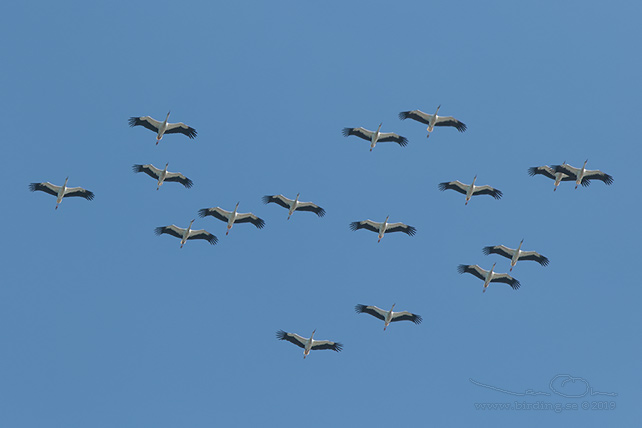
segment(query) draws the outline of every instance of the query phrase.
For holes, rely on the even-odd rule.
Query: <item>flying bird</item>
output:
[[[427,139],[435,126],[448,126],[455,127],[460,132],[466,131],[467,127],[464,123],[451,116],[438,116],[437,114],[441,106],[438,106],[434,114],[428,114],[418,110],[400,112],[398,117],[402,120],[411,119],[428,125],[427,132]]]
[[[162,123],[148,116],[140,117],[130,117],[129,122],[130,127],[138,126],[142,126],[157,133],[157,138],[156,145],[158,145],[164,134],[180,133],[187,136],[191,139],[195,138],[197,134],[196,130],[193,128],[188,126],[181,122],[177,123],[167,123],[170,113],[169,111],[165,119]]]
[[[371,142],[370,151],[373,149],[378,142],[394,142],[398,144],[402,147],[406,146],[408,142],[406,138],[395,133],[380,133],[382,122],[376,131],[371,131],[361,127],[357,128],[343,128],[342,132],[344,136],[349,137],[347,136],[353,135]]]
[[[276,337],[280,340],[286,340],[304,349],[304,354],[303,358],[305,359],[311,350],[320,350],[329,349],[338,352],[342,350],[343,346],[341,343],[324,340],[312,340],[316,330],[313,331],[309,339],[304,338],[294,333],[290,333],[280,330],[276,333]]]
[[[495,273],[494,270],[496,262],[488,272],[477,265],[467,265],[461,264],[457,267],[460,274],[469,273],[484,281],[483,292],[485,292],[490,282],[499,282],[509,284],[516,291],[520,286],[520,282],[507,274],[501,273]]]
[[[237,203],[233,211],[227,211],[219,207],[211,208],[206,208],[199,210],[199,216],[201,217],[212,216],[222,221],[227,222],[227,229],[226,234],[227,236],[234,223],[251,223],[259,229],[263,228],[265,224],[265,221],[252,213],[237,213],[239,203]]]
[[[218,241],[218,238],[214,235],[202,229],[196,230],[191,229],[193,223],[195,220],[194,218],[186,229],[173,225],[155,228],[156,235],[167,234],[174,236],[181,239],[181,249],[187,240],[202,239],[208,241],[211,245],[215,245]]]
[[[323,217],[325,214],[325,210],[319,206],[311,202],[300,202],[299,199],[300,194],[299,192],[294,200],[288,198],[280,194],[278,195],[267,195],[262,198],[264,204],[275,203],[287,209],[288,209],[288,220],[295,211],[305,211],[314,212],[319,217]]]
[[[55,210],[56,210],[64,197],[82,197],[88,200],[94,200],[94,193],[81,187],[67,187],[68,176],[62,186],[57,186],[49,182],[39,183],[31,183],[28,188],[32,191],[41,191],[57,197]]]
[[[552,166],[556,172],[563,173],[569,176],[572,180],[576,181],[575,190],[580,183],[585,187],[590,186],[590,180],[599,180],[604,182],[605,184],[610,185],[614,182],[613,177],[598,170],[586,170],[587,159],[584,163],[582,168],[576,168],[566,164]]]
[[[523,243],[523,238],[517,249],[512,249],[502,245],[494,246],[488,246],[483,248],[483,253],[487,255],[491,254],[498,254],[511,260],[511,265],[510,272],[519,260],[530,260],[538,262],[542,266],[547,266],[549,263],[549,259],[539,253],[532,251],[524,251],[520,249]]]
[[[168,162],[163,170],[157,168],[150,164],[144,165],[135,164],[132,168],[135,173],[139,173],[142,172],[157,180],[157,191],[164,181],[171,182],[179,182],[187,188],[191,188],[193,184],[192,180],[191,180],[180,173],[176,173],[168,172]]]
[[[555,169],[549,166],[541,166],[537,167],[532,167],[528,169],[529,176],[542,175],[551,179],[555,180],[554,187],[555,192],[557,188],[561,181],[574,181],[574,179],[565,174],[561,172],[556,172]],[[564,165],[566,164],[564,161]]]
[[[384,321],[384,332],[390,323],[390,322],[405,321],[411,321],[419,325],[422,321],[422,316],[405,311],[399,312],[392,312],[396,304],[393,304],[390,310],[388,311],[381,309],[375,306],[368,306],[359,304],[355,306],[355,311],[358,313],[366,313]]]
[[[438,185],[439,190],[444,191],[450,189],[466,195],[465,204],[466,206],[472,196],[479,195],[490,195],[499,200],[503,195],[501,191],[492,187],[487,185],[481,186],[475,186],[475,183],[477,176],[475,176],[471,185],[464,184],[458,181],[447,182],[443,182]]]
[[[382,239],[385,233],[402,232],[410,236],[414,236],[416,233],[416,228],[402,223],[388,223],[388,215],[385,220],[381,223],[370,220],[361,221],[357,221],[350,223],[350,229],[354,231],[361,229],[369,230],[378,233],[378,243]]]

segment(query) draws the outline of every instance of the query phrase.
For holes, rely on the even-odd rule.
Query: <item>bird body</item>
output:
[[[392,312],[396,304],[393,304],[389,312],[375,306],[368,306],[359,304],[355,306],[355,311],[358,313],[366,313],[384,321],[384,331],[391,322],[403,321],[406,320],[414,322],[416,324],[420,324],[422,320],[421,316],[406,311],[396,312]]]
[[[433,115],[417,110],[400,112],[398,117],[402,120],[411,119],[428,125],[427,130],[427,138],[429,137],[435,126],[448,126],[455,127],[460,132],[465,132],[468,126],[451,116],[438,116],[437,114],[440,108],[440,104]]]
[[[192,187],[193,183],[191,180],[180,173],[176,173],[168,172],[168,162],[163,170],[157,168],[150,164],[144,165],[133,165],[132,169],[136,173],[142,172],[157,180],[157,191],[165,181],[172,182],[178,182],[184,185],[184,187],[188,188]]]
[[[88,200],[93,200],[94,196],[94,193],[83,188],[79,187],[67,187],[68,176],[62,186],[56,186],[49,182],[39,183],[31,183],[29,187],[31,191],[41,191],[56,196],[56,204],[55,208],[56,210],[64,197],[82,197]]]
[[[259,229],[263,228],[265,224],[264,220],[251,213],[238,213],[238,209],[239,203],[237,203],[233,211],[227,211],[219,207],[211,208],[206,208],[199,210],[199,216],[201,217],[212,216],[227,223],[227,229],[226,234],[227,236],[234,223],[252,223]]]
[[[351,230],[355,231],[361,229],[366,229],[378,233],[378,242],[380,242],[385,233],[394,232],[403,232],[410,236],[416,235],[416,228],[402,223],[388,223],[388,215],[385,220],[381,223],[370,220],[352,222],[350,225]]]
[[[288,220],[295,211],[309,211],[314,213],[321,217],[325,216],[325,210],[319,206],[311,202],[303,202],[299,201],[300,194],[299,192],[294,200],[287,198],[281,194],[277,195],[265,195],[262,199],[265,204],[274,203],[288,209]]]
[[[186,125],[182,122],[176,123],[167,123],[170,113],[169,111],[164,121],[160,122],[148,116],[140,117],[130,117],[129,124],[131,127],[138,126],[142,126],[157,133],[156,146],[158,144],[165,134],[180,133],[185,135],[192,139],[198,134],[195,129]]]
[[[198,230],[193,230],[192,225],[195,220],[193,219],[187,228],[181,228],[174,225],[161,227],[157,227],[155,230],[156,235],[168,234],[181,239],[181,249],[187,240],[200,239],[207,240],[211,245],[215,245],[218,241],[218,238],[214,235],[202,229]]]
[[[289,333],[281,330],[276,333],[277,338],[280,340],[286,340],[304,349],[304,354],[303,358],[305,359],[311,350],[318,350],[329,349],[338,352],[342,350],[343,346],[341,343],[324,340],[314,340],[313,337],[316,331],[315,329],[308,340],[294,333]]]
[[[484,293],[491,282],[500,282],[508,284],[516,291],[520,286],[519,281],[506,274],[495,273],[494,270],[496,262],[488,272],[477,265],[464,265],[462,264],[458,266],[458,271],[460,274],[469,273],[484,281],[483,291]]]
[[[610,185],[613,183],[613,177],[599,170],[586,170],[587,159],[581,168],[575,168],[565,163],[561,165],[556,165],[552,167],[556,172],[563,173],[570,177],[573,181],[574,179],[576,183],[575,190],[581,184],[585,187],[590,186],[590,180],[596,179],[604,182],[605,184]]]
[[[370,152],[375,147],[378,142],[395,142],[404,148],[408,142],[406,138],[394,133],[381,133],[380,131],[382,124],[381,122],[379,126],[374,132],[361,127],[357,128],[344,128],[342,131],[343,135],[347,137],[353,135],[370,142]]]
[[[440,183],[438,187],[441,191],[450,190],[454,190],[465,195],[466,195],[465,204],[466,206],[473,195],[488,195],[492,196],[496,199],[500,199],[503,195],[501,191],[490,186],[486,185],[480,186],[476,186],[475,183],[477,176],[475,176],[471,185],[467,185],[459,181],[445,182]]]
[[[524,251],[520,249],[523,243],[523,238],[517,249],[512,249],[501,245],[484,247],[482,251],[487,255],[492,254],[498,254],[504,257],[511,259],[511,265],[510,272],[519,260],[530,260],[538,262],[541,266],[547,266],[549,262],[548,258],[534,251]]]

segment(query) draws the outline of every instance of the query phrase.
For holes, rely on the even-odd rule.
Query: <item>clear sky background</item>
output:
[[[635,2],[560,1],[272,2],[62,2],[8,2],[0,19],[3,138],[2,163],[2,278],[0,284],[0,424],[4,427],[165,427],[260,426],[274,420],[283,426],[353,426],[403,424],[410,426],[633,426],[639,423],[642,377],[640,248],[640,149],[642,4]],[[550,266],[520,262],[512,273],[523,285],[518,291],[496,283],[483,294],[481,280],[455,272],[460,262],[508,272],[509,260],[481,254],[483,246],[501,244],[515,248],[523,238],[525,250],[536,250],[550,258]],[[588,158],[588,167],[610,173],[616,181],[610,187],[596,180],[588,189],[564,182],[554,194],[551,179],[527,176],[527,167],[566,162],[579,167]],[[171,109],[170,121],[182,121],[199,131],[196,140],[168,134],[157,147],[152,131],[127,126],[128,117],[148,115],[160,120]],[[240,212],[253,212],[267,221],[264,230],[237,224],[226,238],[224,222],[196,217],[200,208],[219,206],[230,210],[240,200]],[[443,115],[453,115],[468,125],[467,133],[438,127],[428,140],[422,123],[398,120],[399,111],[417,109],[432,113],[440,103]],[[477,410],[474,403],[613,403],[615,410]],[[55,197],[27,191],[29,182],[61,183],[69,176],[69,186],[82,186],[96,193],[95,201],[67,198],[55,212]],[[316,351],[303,361],[301,348],[274,338],[278,329],[343,342],[344,352]],[[474,175],[505,193],[500,201],[480,195],[464,207],[464,195],[437,190],[439,181],[471,182]],[[195,225],[219,236],[218,246],[192,240],[181,250],[178,238],[153,235],[154,227],[174,224],[184,227],[195,217]],[[328,211],[321,219],[310,213],[295,213],[288,222],[286,209],[260,202],[263,195],[281,193],[292,198],[299,192]],[[390,234],[378,244],[374,232],[348,230],[349,222],[367,219],[382,221],[386,216],[417,227],[417,235]],[[130,171],[133,164],[166,164],[195,181],[192,190],[170,182],[157,191],[153,179]],[[342,127],[376,127],[408,137],[408,147],[382,142],[370,154],[367,141],[341,136]],[[383,333],[383,323],[352,308],[359,303],[422,314],[423,324],[396,323]],[[586,381],[595,391],[619,394],[568,398],[552,393],[548,382],[560,373],[585,379],[566,386],[567,395],[584,391]],[[550,396],[515,396],[473,384],[471,380],[514,392],[542,391]]]

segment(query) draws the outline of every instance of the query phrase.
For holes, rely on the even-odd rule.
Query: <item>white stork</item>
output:
[[[492,187],[487,185],[481,186],[475,186],[475,183],[477,176],[475,176],[471,185],[464,184],[458,181],[447,182],[443,182],[438,185],[439,190],[444,191],[450,189],[466,195],[465,204],[466,206],[470,199],[473,195],[490,195],[499,200],[503,195],[501,191]]]
[[[519,260],[530,260],[538,262],[542,266],[546,266],[550,263],[548,258],[534,251],[524,251],[520,249],[523,243],[523,238],[517,249],[511,249],[502,245],[484,247],[482,251],[485,255],[494,254],[498,254],[504,257],[511,259],[511,264],[510,272]]]
[[[222,221],[227,222],[227,229],[226,234],[227,236],[234,223],[251,223],[259,229],[263,228],[265,224],[264,220],[251,213],[237,213],[239,203],[237,203],[233,211],[227,211],[219,207],[211,208],[206,208],[199,210],[199,216],[201,217],[212,216]]]
[[[300,202],[299,199],[300,193],[298,193],[295,199],[292,200],[280,194],[278,195],[267,195],[262,198],[264,204],[275,203],[287,209],[288,209],[288,221],[294,212],[295,211],[305,211],[314,212],[319,217],[323,217],[325,214],[325,210],[319,206],[311,202]]]
[[[157,181],[157,191],[164,181],[171,182],[179,182],[187,188],[192,188],[193,182],[182,174],[178,173],[168,172],[168,162],[163,170],[157,168],[150,164],[143,165],[135,164],[132,168],[135,173],[143,172]]]
[[[358,313],[366,313],[384,321],[384,332],[390,323],[391,322],[404,321],[406,320],[414,322],[416,324],[420,324],[422,321],[422,316],[405,311],[399,312],[392,312],[396,304],[393,304],[389,311],[384,310],[375,306],[368,306],[359,304],[355,306],[355,311]]]
[[[411,119],[428,125],[427,132],[427,139],[435,126],[451,126],[456,128],[460,132],[465,132],[468,126],[451,116],[438,116],[437,114],[440,108],[438,105],[437,109],[433,115],[425,113],[419,110],[405,111],[399,113],[400,120]]]
[[[167,123],[170,113],[169,111],[165,119],[162,123],[148,116],[140,117],[130,117],[129,122],[130,127],[138,126],[142,126],[157,133],[157,139],[156,144],[157,146],[164,134],[182,133],[192,139],[198,134],[195,129],[186,125],[182,122],[176,123]]]
[[[575,190],[580,183],[585,187],[590,186],[590,180],[596,179],[604,182],[605,184],[610,185],[614,182],[613,177],[598,170],[586,170],[587,159],[584,163],[582,168],[576,168],[566,164],[552,166],[556,172],[563,173],[569,176],[572,180],[576,181]]]
[[[416,233],[416,228],[402,223],[388,223],[388,215],[385,220],[381,223],[370,220],[352,222],[350,225],[350,229],[354,231],[361,229],[369,230],[378,233],[378,243],[382,239],[385,233],[402,232],[410,236],[414,236]]]
[[[398,144],[402,147],[406,146],[408,142],[406,138],[395,133],[384,133],[380,132],[382,124],[381,122],[376,132],[371,131],[361,127],[357,128],[343,128],[342,132],[344,136],[349,137],[347,136],[353,135],[371,142],[370,150],[371,152],[378,142],[394,142]]]
[[[56,210],[64,197],[82,197],[88,200],[94,200],[94,193],[81,187],[67,187],[68,176],[62,186],[57,186],[49,182],[39,183],[31,183],[28,188],[32,191],[42,191],[57,197],[55,210]]]
[[[316,330],[313,331],[309,339],[304,338],[294,333],[290,333],[280,330],[276,333],[276,337],[280,340],[286,340],[304,349],[304,354],[303,358],[305,359],[311,350],[322,350],[329,349],[338,352],[342,350],[343,346],[341,343],[324,340],[312,340]]]
[[[211,245],[215,245],[218,241],[218,238],[214,235],[202,229],[198,230],[193,230],[191,227],[195,220],[194,218],[186,229],[173,225],[155,228],[156,235],[167,234],[174,236],[181,239],[181,249],[187,240],[202,239],[208,241]]]
[[[516,291],[520,286],[519,281],[507,274],[503,274],[495,273],[494,270],[496,262],[488,272],[477,265],[464,265],[462,264],[458,266],[458,271],[460,274],[469,273],[484,281],[483,292],[485,292],[490,282],[499,282],[509,284]]]
[[[565,174],[561,172],[556,172],[554,168],[547,166],[541,166],[539,167],[532,167],[528,169],[528,173],[530,176],[541,175],[545,176],[551,179],[555,180],[554,187],[555,192],[557,188],[561,181],[574,181],[574,179]],[[565,161],[562,165],[566,165]]]

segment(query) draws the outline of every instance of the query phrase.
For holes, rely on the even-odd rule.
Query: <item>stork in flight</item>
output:
[[[397,223],[388,223],[388,215],[385,220],[381,223],[370,220],[352,222],[350,225],[350,229],[354,231],[361,229],[369,230],[378,233],[378,242],[380,242],[385,233],[402,232],[410,236],[414,236],[416,233],[416,228],[399,222]]]
[[[519,260],[529,260],[538,262],[542,266],[547,266],[549,263],[549,259],[539,253],[532,251],[524,251],[520,249],[523,243],[523,238],[517,249],[512,249],[502,245],[494,246],[488,246],[483,248],[483,253],[487,255],[492,254],[498,254],[511,260],[510,265],[511,265],[510,272],[513,268]]]
[[[280,340],[286,340],[304,349],[304,354],[303,358],[305,359],[311,350],[322,350],[327,349],[339,352],[342,350],[343,346],[341,343],[324,340],[314,340],[313,337],[316,331],[316,330],[313,331],[309,339],[304,338],[294,333],[290,333],[280,330],[276,333],[276,337]]]
[[[418,110],[400,112],[398,117],[402,120],[411,119],[428,125],[427,132],[427,139],[435,126],[448,126],[455,127],[460,132],[466,131],[467,127],[464,123],[451,116],[438,116],[437,114],[440,108],[440,104],[434,114],[428,114]]]
[[[475,176],[471,185],[467,185],[457,181],[447,182],[443,182],[438,185],[439,190],[444,191],[450,189],[466,195],[465,204],[466,206],[470,199],[473,195],[488,195],[492,196],[496,199],[500,199],[503,195],[501,191],[492,187],[487,185],[481,186],[475,186],[475,183],[477,176]]]
[[[379,126],[374,132],[361,127],[357,128],[343,128],[342,132],[345,137],[352,135],[356,136],[370,142],[370,150],[371,152],[378,142],[394,142],[398,144],[402,147],[406,146],[408,142],[408,139],[395,133],[384,133],[380,132],[382,124],[381,122]]]
[[[359,304],[355,306],[355,311],[358,313],[366,313],[384,321],[384,332],[390,323],[391,322],[404,321],[406,320],[414,322],[416,324],[420,324],[422,321],[422,316],[405,311],[399,312],[392,312],[396,304],[393,304],[389,311],[384,310],[375,306],[368,306]]]
[[[566,174],[560,172],[556,172],[554,168],[547,166],[541,166],[537,167],[532,167],[528,169],[528,174],[531,176],[538,175],[542,175],[554,180],[554,190],[555,192],[561,181],[574,181],[574,179]],[[562,165],[566,165],[565,161]]]
[[[193,184],[192,180],[191,180],[180,173],[176,173],[168,172],[168,162],[163,170],[157,168],[150,164],[144,165],[133,165],[132,169],[136,173],[143,172],[157,181],[157,191],[164,181],[171,182],[179,182],[187,188],[191,188]]]
[[[488,272],[477,265],[465,265],[461,264],[457,267],[460,274],[469,273],[484,281],[483,292],[485,292],[490,282],[499,282],[509,284],[516,291],[520,286],[520,282],[507,274],[503,273],[499,274],[494,272],[496,262]]]
[[[211,245],[215,245],[218,241],[218,238],[214,235],[202,229],[198,230],[194,230],[191,228],[195,218],[189,224],[189,226],[185,229],[173,225],[155,228],[156,235],[167,234],[181,239],[181,249],[187,240],[202,239],[208,241]]]
[[[181,122],[177,123],[168,123],[168,119],[171,112],[168,112],[164,121],[160,122],[148,116],[140,117],[130,117],[129,122],[130,127],[138,126],[142,126],[157,133],[157,138],[156,145],[158,145],[164,134],[180,133],[187,136],[192,140],[198,134],[194,128],[188,126]]]
[[[319,206],[311,202],[300,202],[299,199],[300,194],[299,192],[294,200],[288,198],[280,194],[278,195],[265,195],[262,199],[265,204],[274,203],[288,209],[288,221],[294,212],[295,211],[305,211],[314,212],[319,217],[323,217],[325,214],[325,210]]]
[[[234,223],[251,223],[259,229],[263,228],[265,224],[265,221],[252,213],[237,213],[239,204],[237,203],[233,211],[227,211],[219,207],[211,208],[206,208],[199,210],[199,216],[201,217],[212,216],[222,221],[227,222],[227,229],[226,234],[227,236]]]
[[[31,183],[28,188],[32,191],[41,191],[57,197],[55,210],[57,210],[58,206],[62,201],[63,198],[68,197],[82,197],[88,200],[94,200],[94,193],[81,187],[67,187],[68,176],[62,186],[57,186],[49,182],[37,183]]]
[[[576,168],[566,164],[552,166],[556,173],[563,173],[570,177],[570,178],[576,182],[575,190],[580,183],[585,187],[590,186],[590,180],[596,179],[602,181],[607,185],[610,185],[614,182],[613,177],[598,170],[586,170],[587,159],[584,163],[582,168]]]

